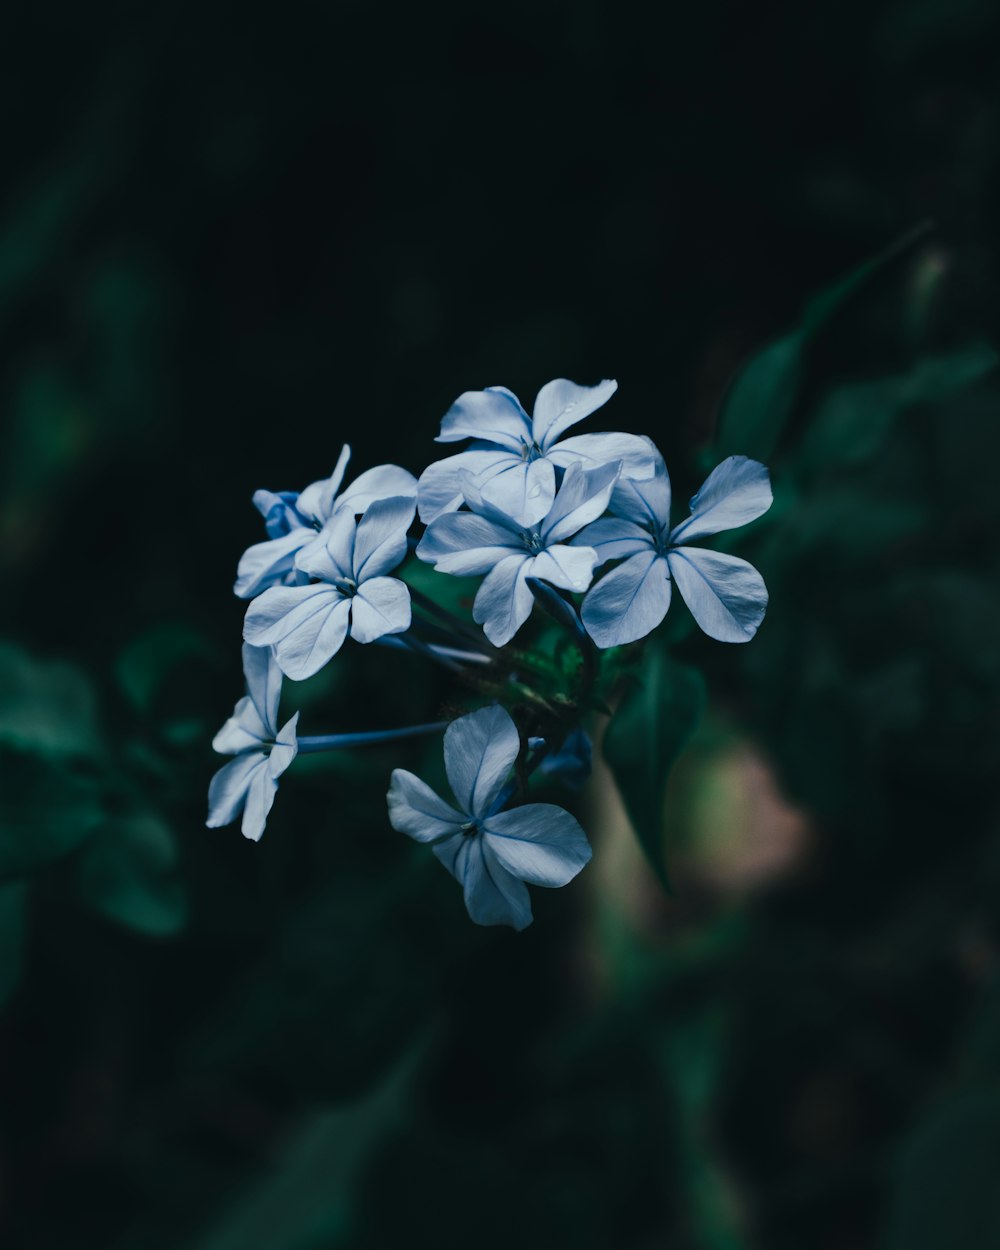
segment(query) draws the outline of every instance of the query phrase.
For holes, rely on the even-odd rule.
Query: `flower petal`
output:
[[[262,751],[252,751],[240,755],[217,771],[210,782],[208,794],[209,811],[206,825],[210,828],[217,828],[231,823],[237,818],[244,807],[248,790],[255,773],[259,770],[266,774],[267,754]]]
[[[593,548],[556,544],[531,559],[530,567],[526,572],[526,577],[539,579],[562,589],[580,592],[584,591],[590,586],[597,561],[597,555]]]
[[[467,818],[444,801],[423,781],[407,770],[395,769],[392,773],[387,799],[390,823],[395,830],[406,834],[417,841],[425,843],[459,833]]]
[[[369,643],[385,635],[405,632],[411,625],[411,608],[409,588],[397,578],[379,577],[365,581],[351,600],[351,613],[350,634],[355,641],[362,644]]]
[[[587,524],[594,521],[607,509],[621,467],[615,462],[587,472],[578,464],[568,467],[552,506],[541,525],[541,532],[545,545],[563,542]]]
[[[617,484],[611,498],[610,509],[614,514],[632,521],[655,533],[662,533],[669,525],[671,501],[671,486],[665,463],[659,458],[656,464],[656,470],[652,477],[639,480],[623,476]]]
[[[337,494],[342,483],[351,453],[351,446],[344,444],[336,465],[330,477],[310,484],[300,493],[297,503],[298,511],[321,527],[332,517]]]
[[[266,591],[249,605],[244,624],[244,639],[258,646],[274,645],[277,662],[286,676],[298,681],[313,675],[339,650],[347,634],[351,602],[330,585],[320,583],[303,587],[289,588],[276,587]]]
[[[526,886],[506,870],[496,857],[491,845],[482,835],[466,838],[456,858],[455,869],[463,885],[464,899],[470,918],[478,925],[507,925],[520,932],[532,922],[531,904]]]
[[[521,455],[502,448],[469,449],[433,463],[426,468],[419,479],[417,499],[420,518],[426,525],[442,514],[459,508],[463,501],[461,474],[464,470],[471,473],[480,482],[510,466],[522,463]]]
[[[716,640],[728,642],[747,642],[754,636],[765,614],[768,598],[766,587],[760,573],[748,562],[733,556],[691,547],[678,547],[668,553],[670,569],[679,590],[696,621],[703,631]]]
[[[583,528],[571,541],[571,546],[586,546],[596,550],[598,564],[636,554],[642,551],[655,549],[655,543],[649,532],[632,521],[607,516]]]
[[[485,574],[500,561],[525,547],[516,530],[470,512],[458,512],[441,515],[429,525],[415,552],[419,559],[434,564],[439,571],[459,575]]]
[[[298,742],[296,733],[299,714],[297,711],[281,729],[277,735],[269,757],[269,773],[275,780],[284,773],[296,757],[298,753]]]
[[[233,590],[237,597],[246,599],[255,597],[265,589],[284,582],[287,577],[295,575],[295,553],[316,538],[315,531],[310,527],[299,527],[280,537],[254,544],[245,551],[238,564],[237,577]]]
[[[212,747],[218,754],[236,755],[259,749],[270,739],[271,735],[262,721],[252,699],[247,695],[238,701],[231,716],[213,738]]]
[[[632,556],[603,577],[588,593],[582,605],[581,617],[586,630],[601,649],[622,645],[646,636],[662,622],[670,605],[671,597],[670,571],[667,560],[651,548]]]
[[[449,725],[444,737],[444,754],[447,776],[455,797],[461,808],[471,816],[480,817],[487,813],[500,792],[516,759],[520,746],[518,732],[512,718],[501,706],[490,706],[459,718]]]
[[[556,493],[554,467],[548,460],[542,458],[526,462],[517,460],[479,484],[483,498],[504,514],[523,525],[534,525],[550,511]]]
[[[274,492],[264,489],[253,492],[252,503],[264,519],[266,532],[269,538],[283,537],[294,529],[303,527],[307,523],[296,507],[298,492]]]
[[[532,562],[529,556],[516,554],[501,560],[485,578],[480,587],[473,604],[473,619],[482,626],[487,637],[497,647],[505,645],[529,617],[533,606],[533,596],[526,582],[527,570]]]
[[[380,577],[396,568],[407,555],[407,532],[414,518],[415,506],[413,498],[397,496],[372,502],[358,524],[353,557],[353,577],[359,585],[367,579]]]
[[[251,777],[246,795],[241,826],[241,831],[246,838],[255,841],[259,841],[264,831],[268,814],[271,810],[278,787],[268,768],[264,767],[256,770]]]
[[[618,461],[622,461],[622,476],[644,478],[653,476],[658,454],[652,442],[647,437],[617,432],[580,435],[563,440],[550,447],[546,452],[546,458],[557,466],[567,468],[574,463],[579,463],[587,470]]]
[[[248,694],[253,703],[265,732],[265,737],[271,739],[275,737],[276,721],[282,684],[282,674],[275,661],[270,647],[262,648],[244,642],[242,649],[243,668]]]
[[[531,422],[516,396],[505,387],[489,387],[484,390],[464,392],[443,417],[437,442],[452,442],[469,438],[482,439],[519,453],[523,442],[531,442]]]
[[[536,444],[543,449],[550,447],[566,429],[590,415],[607,402],[617,389],[617,381],[607,379],[592,387],[580,386],[566,379],[556,379],[544,385],[538,393],[533,410],[533,437]]]
[[[384,464],[370,469],[361,474],[335,501],[335,509],[348,508],[352,514],[364,514],[374,501],[396,497],[416,498],[417,480],[410,472],[395,464]]]
[[[353,564],[357,527],[353,514],[346,510],[336,511],[324,527],[296,556],[296,567],[305,574],[329,582],[351,577]]]
[[[547,887],[560,887],[572,880],[591,859],[592,851],[583,829],[575,818],[562,808],[552,804],[528,804],[509,811],[498,813],[484,822],[483,833],[500,863],[517,878],[530,884]]]
[[[731,456],[718,465],[690,501],[691,515],[674,530],[671,536],[671,544],[687,543],[699,538],[744,525],[762,515],[769,509],[773,500],[768,470],[760,462],[741,456]]]

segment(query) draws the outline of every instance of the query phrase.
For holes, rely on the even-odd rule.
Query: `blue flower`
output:
[[[297,755],[296,727],[299,713],[295,713],[279,731],[276,726],[282,678],[270,648],[259,648],[244,644],[243,665],[248,693],[236,704],[233,714],[213,740],[214,751],[237,757],[215,773],[209,787],[209,810],[207,826],[215,829],[233,822],[242,814],[242,833],[254,842],[260,839],[278,787],[278,779]]]
[[[347,490],[338,495],[351,452],[345,444],[331,477],[308,485],[301,493],[258,490],[253,497],[253,503],[264,518],[268,540],[249,547],[239,562],[234,592],[239,598],[252,598],[268,587],[281,584],[302,585],[308,578],[296,565],[296,555],[302,548],[316,540],[317,534],[338,510],[344,509],[362,515],[374,500],[398,496],[415,498],[417,483],[412,474],[396,465],[381,465],[362,473]]]
[[[384,576],[404,559],[407,551],[407,531],[415,514],[413,498],[397,497],[373,501],[358,523],[352,508],[338,508],[318,539],[297,554],[297,568],[319,581],[303,586],[278,586],[267,589],[249,605],[244,622],[244,639],[256,646],[274,646],[277,663],[287,676],[299,680],[315,674],[339,650],[349,633],[358,643],[369,643],[385,635],[405,632],[411,624],[410,592],[401,580]]]
[[[665,464],[660,459],[655,475],[647,481],[620,481],[612,497],[610,511],[616,515],[598,520],[581,531],[573,541],[598,551],[598,563],[620,559],[624,561],[599,581],[585,597],[581,614],[585,628],[600,648],[627,644],[645,636],[662,621],[670,605],[672,577],[700,628],[717,641],[746,642],[754,636],[764,616],[769,597],[759,572],[744,559],[686,545],[690,541],[748,523],[766,512],[773,500],[766,466],[742,456],[730,457],[717,466],[690,501],[691,515],[671,532],[669,526],[671,495]]]
[[[474,620],[483,626],[487,638],[497,647],[505,645],[529,617],[534,599],[528,579],[535,578],[566,590],[583,591],[589,586],[599,557],[591,547],[566,544],[566,540],[606,510],[621,467],[616,463],[587,471],[578,464],[570,466],[545,518],[539,523],[526,526],[486,499],[468,472],[463,477],[464,500],[473,511],[446,513],[430,524],[415,553],[440,571],[460,575],[487,574],[476,596],[473,609]]]
[[[531,903],[525,883],[547,887],[565,886],[590,860],[592,851],[581,826],[568,812],[552,804],[529,804],[502,812],[507,792],[505,783],[519,751],[519,734],[509,714],[500,707],[488,707],[457,719],[447,728],[444,744],[445,767],[456,805],[448,804],[414,774],[396,768],[387,797],[392,827],[431,847],[435,855],[463,886],[466,907],[473,922],[483,925],[505,924],[522,931],[532,921]]]
[[[587,469],[621,461],[623,476],[649,477],[653,473],[656,454],[649,439],[625,433],[604,433],[576,436],[557,442],[565,430],[594,412],[617,390],[617,382],[608,379],[593,387],[583,387],[559,378],[541,387],[530,419],[515,395],[502,386],[463,393],[442,420],[438,443],[475,439],[470,449],[431,464],[420,477],[418,492],[419,514],[425,523],[460,507],[463,501],[462,472],[471,472],[488,503],[523,525],[538,523],[550,510],[556,491],[556,469],[578,464]]]

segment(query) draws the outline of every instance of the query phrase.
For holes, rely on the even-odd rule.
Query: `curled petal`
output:
[[[342,483],[351,453],[349,445],[344,444],[336,465],[330,477],[310,484],[300,494],[297,503],[298,511],[321,527],[332,517],[337,494]]]
[[[611,498],[610,509],[614,514],[632,521],[657,534],[662,533],[668,528],[671,504],[671,486],[665,463],[657,452],[656,470],[652,477],[641,479],[622,477],[617,484]]]
[[[531,432],[530,420],[515,395],[505,387],[489,387],[484,390],[463,392],[442,419],[438,442],[451,442],[471,438],[485,440],[519,453],[523,442],[530,442]]]
[[[458,509],[463,501],[462,472],[472,473],[476,481],[481,482],[512,465],[521,464],[521,455],[502,448],[470,449],[433,463],[425,469],[419,480],[417,498],[420,519],[427,525],[442,514]]]
[[[699,626],[709,636],[719,641],[740,643],[748,641],[755,635],[765,613],[769,597],[761,574],[748,562],[733,556],[691,547],[680,547],[670,550],[668,557],[671,572],[679,590]]]
[[[409,590],[403,582],[395,578],[379,577],[365,581],[351,600],[351,614],[350,635],[359,643],[369,643],[386,635],[405,632],[411,625],[411,607]]]
[[[584,526],[596,520],[606,509],[620,472],[620,463],[612,463],[587,472],[578,465],[571,465],[566,471],[561,485],[551,508],[543,522],[541,532],[546,545],[564,542]]]
[[[584,419],[605,404],[617,389],[617,381],[606,379],[592,387],[580,386],[566,379],[555,379],[542,387],[536,398],[533,410],[533,439],[541,448],[548,449],[567,428]]]
[[[467,817],[449,805],[421,780],[407,770],[395,769],[392,774],[390,787],[387,796],[390,823],[394,829],[424,843],[459,834]]]
[[[293,588],[271,588],[249,605],[244,624],[244,639],[257,646],[274,645],[277,662],[286,676],[298,680],[312,676],[340,649],[347,634],[351,602],[332,586],[320,584]]]
[[[312,541],[302,548],[296,556],[296,567],[308,576],[329,582],[351,577],[354,560],[354,549],[358,527],[352,514],[346,510],[336,511],[320,533],[315,535]]]
[[[528,804],[493,816],[484,823],[483,833],[498,860],[512,875],[530,884],[547,887],[560,887],[572,880],[591,859],[592,851],[583,829],[572,815],[560,807],[550,804]]]
[[[656,548],[654,540],[648,531],[634,522],[616,517],[607,517],[598,520],[582,529],[571,541],[571,545],[591,547],[597,552],[597,565]]]
[[[252,498],[253,504],[264,519],[266,532],[269,538],[283,537],[293,529],[303,527],[307,522],[297,508],[298,492],[274,492],[264,489],[256,491]]]
[[[371,468],[358,476],[354,481],[335,501],[335,507],[347,509],[353,514],[363,514],[375,501],[395,497],[416,498],[417,480],[410,472],[397,465],[386,464]]]
[[[517,757],[520,745],[518,733],[511,716],[501,707],[491,705],[451,722],[445,734],[444,749],[446,772],[456,800],[465,812],[477,817],[485,816],[497,798]]]
[[[264,736],[269,739],[274,737],[282,683],[282,674],[274,659],[271,649],[255,647],[245,642],[242,649],[243,668],[248,692],[265,731]]]
[[[530,615],[533,603],[533,596],[526,580],[532,560],[526,554],[509,556],[498,563],[482,582],[473,604],[473,619],[482,626],[487,637],[495,646],[503,646],[512,638]]]
[[[622,463],[622,476],[644,478],[653,476],[659,455],[651,441],[645,437],[624,433],[613,432],[579,435],[563,440],[550,447],[546,453],[546,458],[559,467],[567,468],[574,463],[579,463],[584,469],[592,469],[619,461]]]
[[[353,577],[359,584],[367,579],[380,577],[394,569],[405,557],[407,549],[407,532],[416,512],[413,497],[394,497],[373,501],[358,524],[353,555]]]
[[[768,470],[760,462],[741,456],[731,456],[718,465],[690,501],[691,515],[675,529],[671,536],[671,544],[688,543],[699,538],[744,525],[762,515],[769,509],[773,500]]]
[[[298,551],[315,538],[315,531],[310,527],[299,527],[280,537],[254,544],[245,551],[239,562],[234,590],[236,596],[244,599],[253,598],[263,591],[296,576],[295,558]]]
[[[559,588],[580,592],[584,591],[590,586],[597,561],[597,555],[593,548],[557,544],[542,552],[531,560],[525,576],[539,579]]]
[[[528,462],[517,460],[479,484],[483,498],[501,513],[524,525],[534,525],[550,511],[555,495],[555,474],[553,466],[548,460],[539,458]]]
[[[670,606],[671,596],[670,570],[667,559],[648,549],[629,558],[602,578],[590,591],[583,602],[581,615],[584,626],[597,645],[602,649],[625,644],[646,636],[662,622]]]

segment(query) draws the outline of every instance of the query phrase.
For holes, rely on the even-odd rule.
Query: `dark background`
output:
[[[492,7],[7,5],[0,16],[0,413],[0,634],[0,983],[0,1242],[11,1250],[309,1250],[413,1245],[627,1247],[684,1250],[959,1250],[1000,1246],[1000,1000],[997,996],[998,539],[999,390],[986,345],[999,339],[1000,110],[997,9],[981,0],[750,5],[709,0],[646,19],[618,4]],[[259,846],[203,825],[213,735],[238,696],[241,605],[229,593],[238,554],[261,535],[251,491],[300,487],[329,473],[345,440],[357,470],[390,459],[420,472],[442,413],[461,390],[502,383],[529,400],[549,377],[621,383],[598,425],[650,434],[665,452],[680,500],[715,461],[715,415],[745,356],[794,325],[807,298],[928,218],[932,228],[849,302],[812,346],[794,416],[772,458],[776,508],[732,548],[759,564],[773,596],[765,626],[747,648],[725,648],[676,629],[676,644],[708,677],[713,709],[672,778],[667,821],[676,895],[664,898],[640,859],[603,775],[580,804],[596,861],[569,890],[535,895],[536,924],[522,935],[472,927],[446,874],[387,826],[382,796],[391,767],[431,768],[437,743],[296,762]],[[296,693],[308,733],[429,720],[453,697],[446,680],[392,655],[356,652]]]

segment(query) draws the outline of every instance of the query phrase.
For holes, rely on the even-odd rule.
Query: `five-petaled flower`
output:
[[[547,887],[564,886],[591,860],[591,848],[579,823],[565,810],[555,805],[531,803],[502,812],[508,791],[505,783],[519,752],[518,732],[509,714],[499,706],[480,709],[453,722],[446,731],[444,745],[445,768],[457,806],[448,803],[416,776],[402,769],[394,770],[387,797],[391,824],[398,831],[431,846],[436,856],[462,885],[466,907],[473,922],[483,925],[507,924],[520,931],[532,922],[531,902],[525,883]]]
[[[242,655],[248,693],[236,704],[233,714],[213,740],[213,748],[217,753],[237,756],[215,774],[209,786],[209,810],[207,826],[215,829],[233,822],[242,814],[242,833],[248,838],[256,841],[260,839],[278,787],[278,780],[297,755],[296,727],[299,713],[295,713],[279,731],[276,726],[282,678],[270,648],[259,648],[244,643]]]
[[[768,599],[762,576],[750,563],[736,557],[686,545],[691,541],[746,524],[766,512],[773,499],[766,466],[742,456],[732,456],[716,467],[690,502],[691,516],[671,531],[669,521],[671,490],[665,465],[660,458],[654,477],[644,481],[620,481],[611,498],[610,511],[616,515],[595,521],[580,532],[573,541],[598,553],[598,564],[622,558],[623,562],[597,582],[584,599],[581,615],[585,628],[600,648],[626,644],[643,637],[661,623],[670,605],[672,577],[700,628],[714,640],[743,643],[753,637],[764,616]]]
[[[586,471],[578,464],[570,465],[546,515],[540,522],[526,526],[489,501],[468,472],[463,475],[464,500],[472,511],[446,513],[431,523],[417,548],[417,557],[434,564],[437,570],[458,575],[487,574],[474,600],[473,616],[494,646],[505,646],[530,615],[534,599],[528,579],[537,579],[566,590],[581,592],[589,587],[598,558],[597,551],[584,545],[568,545],[568,539],[606,510],[621,467],[617,463]]]
[[[349,445],[344,445],[334,471],[329,478],[312,483],[300,493],[257,490],[252,501],[264,518],[268,540],[250,546],[240,560],[233,592],[240,598],[253,598],[272,585],[302,585],[308,577],[296,564],[297,552],[317,540],[318,533],[341,509],[355,515],[363,514],[375,500],[397,496],[416,497],[417,481],[406,469],[390,464],[377,466],[364,472],[345,490],[338,495],[351,453]]]
[[[539,522],[550,510],[556,491],[556,469],[578,464],[588,469],[620,461],[623,476],[649,477],[654,471],[656,453],[648,438],[625,433],[598,433],[581,435],[558,441],[566,429],[593,413],[614,394],[618,383],[608,379],[593,387],[583,387],[564,379],[556,379],[541,387],[530,418],[515,395],[503,386],[463,393],[442,420],[438,443],[475,440],[470,449],[431,464],[420,477],[418,492],[419,515],[425,523],[460,507],[465,496],[462,472],[471,472],[485,500],[514,521],[527,526]]]
[[[305,586],[278,586],[267,589],[247,607],[243,638],[256,646],[273,646],[279,668],[291,679],[304,679],[319,671],[341,647],[349,633],[358,643],[369,643],[385,635],[404,632],[411,626],[410,594],[404,582],[386,575],[404,559],[407,551],[407,532],[415,514],[413,498],[396,497],[372,502],[359,522],[350,508],[337,509],[317,541],[298,553],[297,566],[306,574],[319,580]]]

